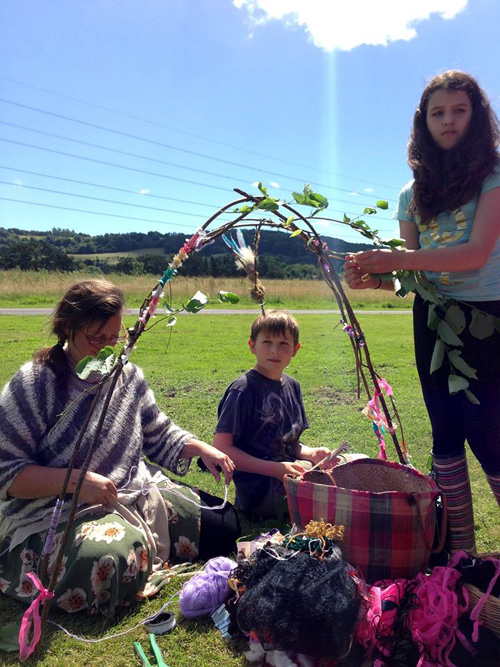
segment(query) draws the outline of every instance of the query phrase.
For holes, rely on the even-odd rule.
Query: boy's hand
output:
[[[315,448],[312,448],[309,459],[313,464],[318,464],[331,454],[331,450],[325,447],[319,447]],[[325,463],[325,467],[331,467],[335,464],[335,459],[329,459],[323,463]],[[324,466],[320,466],[321,469]]]
[[[275,477],[281,481],[283,481],[284,476],[288,474],[292,475],[305,473],[306,468],[297,462],[290,462],[286,461],[284,462],[277,462],[277,472]]]

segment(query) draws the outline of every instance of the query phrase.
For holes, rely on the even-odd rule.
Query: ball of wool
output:
[[[211,614],[226,600],[230,592],[228,581],[231,571],[238,565],[227,557],[216,557],[208,561],[203,569],[183,585],[179,600],[179,605],[182,615],[188,619]]]

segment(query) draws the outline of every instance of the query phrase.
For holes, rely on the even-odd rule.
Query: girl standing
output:
[[[500,161],[497,151],[500,140],[499,124],[486,96],[472,76],[463,72],[451,70],[434,77],[425,89],[415,114],[408,149],[408,162],[415,178],[402,189],[395,218],[399,219],[401,236],[405,241],[406,251],[376,250],[358,253],[346,262],[345,279],[352,289],[393,289],[393,282],[384,282],[375,275],[400,270],[421,271],[446,298],[460,302],[469,324],[472,307],[500,318]],[[448,385],[449,371],[443,365],[431,375],[430,368],[436,335],[427,325],[429,302],[416,295],[414,305],[414,336],[416,361],[425,402],[431,420],[433,443],[433,465],[439,485],[447,499],[451,550],[475,551],[473,510],[465,449],[466,440],[482,467],[496,499],[500,503],[500,335],[497,330],[490,338],[479,340],[471,335],[467,327],[462,334],[464,357],[477,372],[477,380],[470,380],[471,390],[479,401],[478,405],[471,403],[462,391],[450,396]]]

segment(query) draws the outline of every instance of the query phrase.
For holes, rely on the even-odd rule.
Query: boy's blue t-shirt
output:
[[[302,433],[308,427],[299,382],[285,373],[280,381],[272,380],[252,369],[233,382],[226,391],[218,407],[218,422],[214,433],[229,433],[233,435],[233,444],[246,453],[261,459],[273,461],[296,461],[296,447]],[[240,507],[246,511],[254,509],[263,501],[269,487],[270,477],[235,470],[234,476],[237,500]]]

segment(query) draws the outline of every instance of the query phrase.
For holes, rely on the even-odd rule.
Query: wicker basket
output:
[[[500,637],[500,599],[490,595],[486,601],[479,615],[479,618],[483,624],[497,636]],[[477,587],[468,583],[465,586],[469,594],[470,603],[469,612],[473,610],[485,593]],[[486,553],[478,555],[478,558],[483,559],[490,557],[500,560],[500,553]]]

